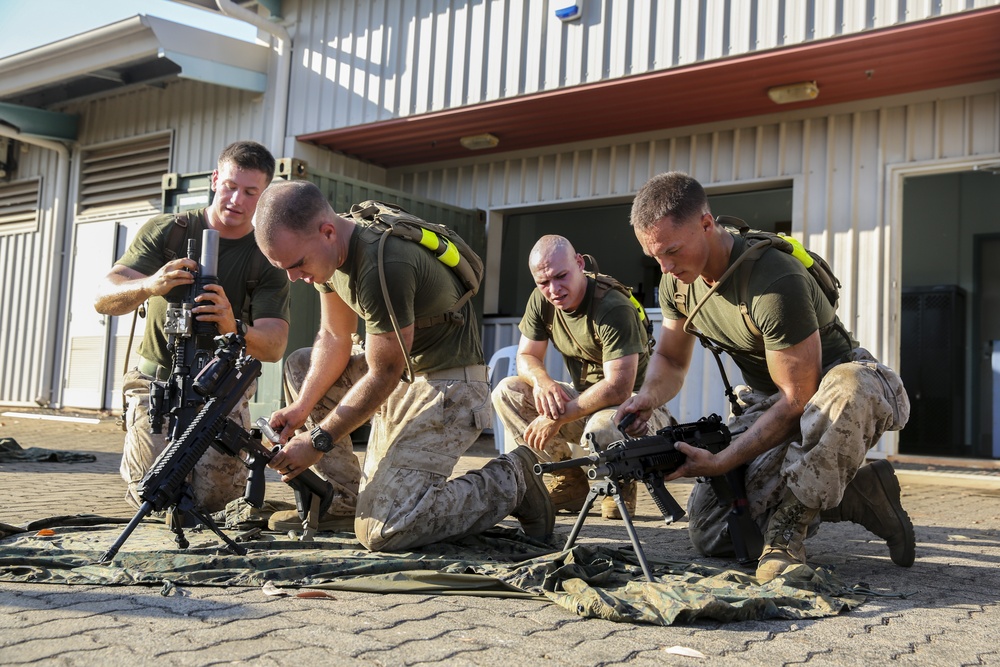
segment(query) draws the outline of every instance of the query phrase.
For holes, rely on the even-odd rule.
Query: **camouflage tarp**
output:
[[[578,545],[569,551],[557,551],[512,529],[498,528],[476,537],[434,545],[404,553],[369,553],[348,533],[322,534],[311,542],[296,541],[268,532],[245,544],[247,556],[232,555],[209,529],[184,531],[192,546],[179,551],[164,524],[141,523],[111,564],[96,563],[121,532],[121,525],[100,525],[100,517],[84,516],[32,523],[30,530],[0,525],[0,533],[10,535],[0,541],[0,582],[127,585],[158,585],[168,591],[178,586],[270,586],[389,593],[409,592],[546,598],[583,617],[601,617],[613,621],[667,625],[705,619],[722,621],[818,618],[854,609],[865,597],[842,583],[830,572],[802,567],[761,587],[750,574],[682,562],[651,561],[656,583],[646,582],[632,552],[607,547]]]

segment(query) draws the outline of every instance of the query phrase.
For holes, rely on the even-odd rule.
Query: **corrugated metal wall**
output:
[[[346,0],[286,0],[283,11],[295,26],[293,88],[304,93],[289,106],[289,134],[296,135],[429,112],[637,74],[900,24],[998,4],[999,0],[607,0],[585,0],[583,19],[565,24],[556,19],[547,0],[373,0],[365,3]]]
[[[660,133],[632,143],[596,142],[571,151],[507,159],[468,161],[421,170],[391,170],[390,183],[395,187],[468,208],[482,208],[495,214],[543,204],[596,205],[630,198],[650,176],[669,170],[687,171],[708,187],[755,186],[777,182],[793,182],[793,232],[811,248],[827,258],[844,284],[839,315],[874,354],[893,365],[897,360],[898,265],[894,257],[895,239],[886,220],[887,165],[1000,155],[1000,83],[995,81],[950,92],[937,91],[891,101],[873,101],[827,115],[790,114],[770,122],[740,127],[720,126]],[[677,408],[683,417],[725,409],[714,359],[698,350]]]
[[[34,405],[34,398],[47,395],[45,383],[47,343],[54,335],[51,314],[58,304],[52,303],[50,279],[54,267],[61,263],[62,238],[54,238],[55,225],[53,211],[59,157],[52,151],[33,148],[27,153],[19,155],[18,179],[42,175],[39,211],[38,231],[12,234],[0,234],[0,402],[18,405]]]

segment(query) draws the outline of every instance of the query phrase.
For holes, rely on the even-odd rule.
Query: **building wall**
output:
[[[291,27],[294,43],[292,88],[302,93],[288,109],[290,136],[402,117],[650,72],[694,63],[851,34],[999,4],[1000,0],[839,0],[585,0],[582,19],[562,24],[546,0],[374,0],[362,3],[345,0],[286,0],[282,7]]]
[[[615,139],[497,157],[389,171],[390,186],[464,207],[488,210],[491,226],[503,221],[502,214],[536,207],[598,205],[630,199],[650,176],[669,170],[688,171],[713,192],[791,182],[793,189],[793,233],[809,247],[828,259],[843,283],[839,315],[868,349],[891,365],[898,358],[898,323],[900,234],[887,220],[886,168],[891,165],[1000,157],[1000,80],[947,90],[942,90],[728,124],[672,130],[623,140]],[[698,349],[688,381],[674,405],[685,417],[726,409],[720,393],[706,389],[718,383],[714,361]],[[499,232],[490,229],[490,240]]]
[[[18,156],[19,166],[15,179],[19,180],[42,176],[37,231],[0,235],[0,352],[0,402],[18,405],[34,405],[35,398],[47,399],[46,387],[55,329],[58,323],[53,314],[57,312],[58,290],[53,293],[53,279],[59,280],[63,257],[55,207],[59,160],[54,151],[33,148]]]

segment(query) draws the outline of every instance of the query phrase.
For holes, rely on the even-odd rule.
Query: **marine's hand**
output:
[[[193,260],[186,258],[179,258],[166,263],[155,273],[147,277],[143,283],[143,288],[152,296],[163,296],[176,287],[194,282],[194,275],[192,271],[198,270],[198,264]]]
[[[560,428],[561,424],[542,415],[539,415],[530,423],[525,431],[524,436],[525,441],[528,446],[538,451],[542,451],[545,445],[553,438]]]
[[[299,406],[296,402],[292,404],[276,411],[270,417],[269,422],[272,428],[276,431],[279,436],[281,443],[286,443],[291,438],[295,436],[297,430],[303,426],[308,416],[308,411]]]
[[[626,432],[633,436],[638,436],[645,435],[648,431],[648,421],[655,406],[649,405],[649,401],[639,393],[627,399],[618,409],[613,417],[613,422],[618,425],[627,415],[631,414],[635,415],[634,421],[627,427]]]
[[[308,434],[298,434],[287,443],[271,460],[267,465],[282,474],[282,482],[289,482],[305,470],[320,461],[324,454],[313,447]]]
[[[552,380],[541,382],[536,382],[533,391],[533,396],[537,413],[550,419],[557,419],[565,413],[566,404],[572,399],[563,386]]]
[[[210,284],[205,286],[205,291],[194,299],[199,305],[192,309],[198,320],[215,323],[220,334],[236,332],[236,319],[229,301],[221,285]]]
[[[714,477],[726,473],[716,455],[703,448],[695,447],[684,442],[677,441],[674,448],[686,456],[686,461],[674,472],[664,477],[664,481],[668,481],[682,477]]]

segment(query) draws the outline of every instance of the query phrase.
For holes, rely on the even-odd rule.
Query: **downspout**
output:
[[[34,399],[39,405],[48,406],[58,394],[54,376],[55,365],[56,330],[58,323],[58,315],[64,309],[55,306],[63,292],[61,288],[67,256],[67,241],[66,236],[68,209],[67,202],[69,191],[70,149],[63,143],[26,135],[13,128],[0,124],[0,135],[28,144],[55,151],[59,157],[55,189],[56,200],[53,209],[54,226],[49,255],[52,263],[48,278],[49,306],[43,333],[44,349],[42,375],[39,385],[40,391],[45,392]],[[60,253],[55,252],[61,239],[62,245]]]
[[[287,31],[278,24],[263,18],[256,13],[238,5],[230,0],[215,0],[219,10],[225,15],[251,24],[272,36],[277,57],[276,68],[276,79],[274,83],[274,98],[270,146],[277,159],[290,154],[285,145],[287,114],[290,84],[291,56],[291,40]]]

